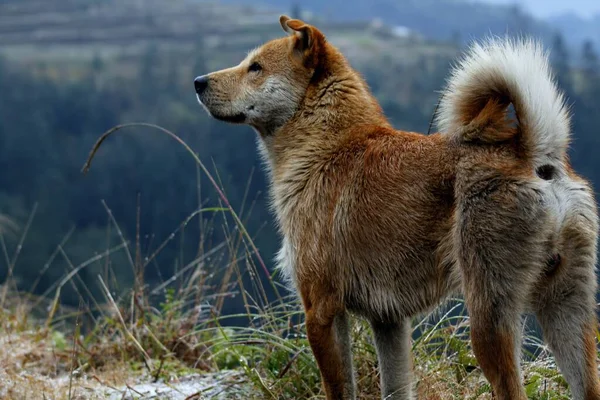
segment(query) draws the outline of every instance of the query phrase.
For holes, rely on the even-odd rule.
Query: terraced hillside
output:
[[[123,60],[141,55],[151,45],[175,53],[190,53],[200,46],[207,52],[211,52],[209,60],[221,59],[221,63],[231,62],[227,54],[234,55],[236,60],[248,49],[268,39],[282,35],[277,23],[278,15],[289,11],[222,4],[215,1],[187,0],[1,0],[0,5],[0,54],[10,59],[26,63],[50,62],[67,63],[96,59],[119,58]],[[354,23],[329,23],[320,20],[319,25],[327,34],[330,40],[342,47],[354,60],[367,59],[384,53],[406,62],[434,54],[454,54],[454,46],[428,43],[413,34],[369,21]]]
[[[235,43],[239,46],[260,40],[262,35],[274,30],[266,22],[273,19],[273,13],[232,6],[224,7],[214,3],[180,0],[167,1],[161,0],[109,0],[105,1],[85,0],[10,0],[0,3],[0,47],[5,55],[22,60],[59,57],[89,58],[99,55],[104,57],[116,54],[137,54],[144,44],[166,45],[173,48],[185,48],[202,40],[221,48],[228,43]],[[236,39],[220,43],[219,38],[227,37]],[[246,18],[237,18],[242,15]]]

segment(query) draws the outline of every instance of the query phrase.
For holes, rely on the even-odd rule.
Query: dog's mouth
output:
[[[201,106],[208,112],[210,116],[218,120],[230,123],[234,123],[239,124],[246,122],[247,117],[245,113],[223,114],[224,113],[217,112],[208,107],[206,103],[203,100],[200,95],[197,95],[197,99]]]
[[[214,118],[221,121],[240,124],[245,122],[247,117],[244,113],[239,113],[231,115],[227,115],[215,113],[209,111],[210,115]]]

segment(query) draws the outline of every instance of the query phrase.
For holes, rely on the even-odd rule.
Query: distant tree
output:
[[[150,101],[157,96],[156,95],[159,85],[159,76],[158,72],[160,59],[158,53],[158,49],[156,45],[149,45],[145,50],[140,60],[141,66],[139,75],[140,83],[139,87],[140,93],[140,97],[145,101]]]
[[[529,31],[529,21],[526,15],[518,4],[515,4],[509,7],[509,18],[513,25],[513,30],[512,34],[520,35]]]
[[[598,74],[599,68],[599,63],[598,56],[594,48],[594,43],[589,39],[583,42],[582,56],[582,60],[583,70],[586,75],[595,76]]]
[[[196,75],[195,76],[204,74],[207,72],[206,61],[205,46],[204,42],[201,38],[196,44],[193,51],[194,53],[194,58],[192,74]]]
[[[302,12],[299,4],[295,2],[295,3],[292,4],[292,6],[290,14],[291,18],[297,19],[301,19],[302,17]]]
[[[567,92],[570,92],[572,87],[571,80],[570,62],[569,55],[563,36],[558,32],[554,37],[551,50],[551,63],[559,85],[561,89]]]
[[[461,30],[454,30],[451,35],[450,39],[451,43],[457,46],[458,47],[462,47],[462,35],[460,31]]]
[[[594,104],[594,99],[600,94],[600,70],[598,54],[595,51],[593,42],[591,40],[587,40],[583,43],[582,54],[582,77],[584,81],[582,86],[581,93],[587,101],[586,104]]]
[[[93,58],[91,62],[91,68],[93,73],[100,73],[104,69],[105,65],[104,61],[102,59],[99,54],[95,53]]]
[[[95,53],[93,58],[91,61],[90,69],[91,75],[91,81],[94,82],[94,85],[98,85],[100,80],[100,78],[105,67],[105,64],[99,54]]]

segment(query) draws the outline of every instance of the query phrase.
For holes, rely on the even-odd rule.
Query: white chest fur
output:
[[[276,261],[276,267],[289,289],[294,292],[297,292],[297,285],[295,269],[295,250],[289,240],[284,237],[281,248],[277,254],[275,261]]]

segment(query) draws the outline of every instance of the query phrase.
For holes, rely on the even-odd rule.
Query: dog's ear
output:
[[[287,21],[290,21],[291,19],[291,18],[285,15],[281,15],[279,21],[282,28],[285,32],[289,34],[293,34],[295,32],[287,26]]]
[[[314,68],[318,62],[319,54],[324,50],[325,38],[323,34],[316,28],[300,20],[290,18],[284,15],[280,16],[280,23],[284,31],[294,35],[294,52],[303,59],[306,65]]]

